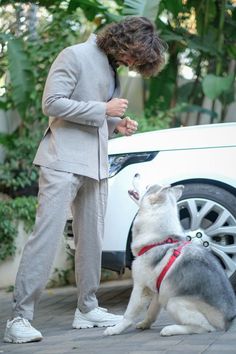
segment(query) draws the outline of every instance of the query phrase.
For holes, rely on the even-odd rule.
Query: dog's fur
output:
[[[137,190],[129,192],[131,197],[139,203],[139,210],[134,222],[132,231],[133,235],[132,246],[132,252],[136,257],[132,265],[133,288],[129,303],[122,321],[114,327],[108,327],[103,334],[108,335],[119,334],[134,323],[140,312],[148,307],[145,319],[141,322],[136,324],[136,328],[145,329],[149,328],[156,319],[161,309],[165,308],[178,324],[165,326],[161,331],[161,336],[169,336],[173,335],[210,332],[217,329],[225,330],[236,315],[236,303],[234,291],[219,262],[210,250],[194,243],[190,243],[183,247],[181,253],[166,274],[162,282],[158,293],[156,287],[156,279],[168,261],[174,249],[178,247],[185,239],[178,216],[177,201],[182,194],[183,186],[165,187],[154,185],[149,188],[141,199]],[[166,240],[170,236],[180,243],[158,245],[142,255],[138,256],[139,251],[145,246]]]

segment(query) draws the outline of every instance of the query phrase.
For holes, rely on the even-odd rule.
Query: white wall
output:
[[[16,275],[22,254],[24,246],[28,237],[28,236],[24,230],[22,221],[20,222],[18,228],[18,235],[16,239],[16,245],[17,249],[14,257],[8,257],[8,259],[0,263],[0,288],[6,288],[12,285],[14,285],[15,281]],[[65,245],[63,237],[61,237],[61,241],[58,248],[55,261],[54,262],[53,267],[49,281],[53,280],[57,281],[57,277],[54,273],[55,268],[63,269],[67,269],[68,267],[67,254],[65,249]]]
[[[16,112],[18,111],[6,111],[0,110],[0,133],[11,133],[16,129],[20,122],[20,118],[18,113]],[[0,163],[3,162],[4,158],[4,151],[1,145],[0,146]]]

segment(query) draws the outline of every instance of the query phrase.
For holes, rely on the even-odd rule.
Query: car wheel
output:
[[[186,184],[181,198],[178,202],[179,211],[181,223],[189,240],[199,243],[206,247],[210,247],[219,260],[226,272],[226,273],[234,287],[236,286],[236,197],[231,193],[217,186],[208,184],[192,183],[190,184]]]

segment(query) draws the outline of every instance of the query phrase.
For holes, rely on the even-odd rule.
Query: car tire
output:
[[[199,183],[186,183],[183,193],[178,203],[180,219],[182,225],[186,233],[188,239],[203,244],[203,246],[210,247],[222,265],[234,288],[236,289],[236,196],[230,192],[218,186],[209,184]]]

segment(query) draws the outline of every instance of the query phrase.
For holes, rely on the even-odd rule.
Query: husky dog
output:
[[[103,334],[108,335],[119,334],[134,323],[141,311],[147,309],[144,320],[136,324],[136,328],[143,329],[149,328],[156,319],[161,309],[165,308],[177,324],[165,326],[159,333],[164,336],[210,332],[217,330],[226,330],[232,320],[236,315],[236,303],[234,291],[218,260],[209,249],[191,242],[187,242],[178,217],[177,201],[181,196],[184,187],[180,185],[172,187],[168,186],[161,187],[157,185],[151,186],[141,198],[137,189],[137,181],[140,176],[136,175],[135,189],[129,192],[130,196],[139,204],[139,209],[132,228],[133,239],[131,246],[135,259],[132,266],[133,288],[129,303],[122,321],[114,327],[108,327]]]

